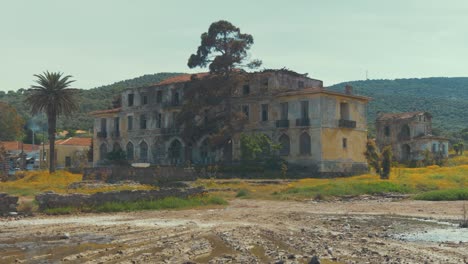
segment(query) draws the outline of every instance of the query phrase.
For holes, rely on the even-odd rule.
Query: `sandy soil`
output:
[[[404,233],[416,231],[423,234],[434,229],[455,228],[449,224],[450,220],[461,220],[463,202],[390,201],[373,200],[322,202],[290,202],[247,200],[233,200],[226,208],[184,210],[180,211],[150,211],[131,213],[101,214],[86,214],[70,216],[39,216],[17,220],[9,218],[0,220],[0,263],[57,263],[61,262],[72,263],[308,263],[313,256],[319,256],[321,263],[468,263],[468,242],[445,242],[405,241]],[[443,220],[448,223],[438,223],[427,219]]]

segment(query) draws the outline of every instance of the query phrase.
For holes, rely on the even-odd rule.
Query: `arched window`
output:
[[[202,163],[208,163],[209,149],[209,141],[207,137],[206,139],[204,139],[200,146],[200,155]]]
[[[142,141],[139,146],[140,148],[140,160],[146,162],[148,161],[148,144],[144,141]]]
[[[132,161],[134,158],[134,146],[132,142],[129,142],[126,147],[127,156],[127,160]]]
[[[288,156],[290,152],[290,141],[289,137],[285,134],[283,134],[279,139],[279,143],[281,144],[281,148],[279,154],[282,156]]]
[[[403,125],[402,129],[401,130],[400,139],[403,140],[409,140],[411,136],[410,137],[411,133],[410,135],[410,129],[408,125]]]
[[[107,146],[104,142],[102,145],[101,143],[99,150],[99,154],[100,160],[104,160],[107,156],[108,151],[107,150]]]
[[[305,132],[300,135],[300,139],[299,142],[300,146],[299,147],[301,156],[302,155],[310,155],[311,153],[311,141],[310,137],[308,133]]]
[[[115,142],[113,145],[113,151],[117,151],[121,150],[121,147],[119,143]]]
[[[182,145],[180,141],[176,139],[170,144],[168,151],[169,153],[169,157],[172,164],[176,164],[181,162],[182,160]]]

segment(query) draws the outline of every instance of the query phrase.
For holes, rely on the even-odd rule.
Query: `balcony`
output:
[[[310,126],[310,119],[296,119],[296,126]]]
[[[181,130],[180,128],[161,128],[161,134],[178,134],[182,131]]]
[[[339,119],[339,127],[346,128],[356,128],[356,121],[341,119]]]
[[[111,137],[114,138],[119,138],[120,136],[120,131],[114,131],[112,132],[111,133]]]
[[[178,107],[182,105],[180,101],[173,101],[169,102],[165,102],[163,103],[163,107],[166,108]]]
[[[100,138],[107,138],[107,132],[105,131],[99,131],[101,132],[97,132],[97,137]]]
[[[289,126],[289,120],[277,120],[276,123],[276,127],[281,128],[288,128]]]

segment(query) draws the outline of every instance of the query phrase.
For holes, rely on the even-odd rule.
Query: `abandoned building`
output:
[[[432,118],[431,113],[420,111],[418,112],[392,113],[380,113],[377,118],[376,123],[376,142],[380,149],[391,144],[393,153],[394,159],[400,162],[416,161],[424,159],[424,152],[429,151],[436,157],[448,158],[448,139],[432,135]]]
[[[270,70],[262,72],[244,73],[247,77],[244,82],[234,89],[232,96],[233,108],[241,110],[247,120],[242,133],[264,133],[273,141],[282,145],[279,154],[290,163],[323,172],[351,173],[366,170],[367,166],[364,154],[367,137],[367,122],[366,111],[369,98],[352,94],[352,87],[346,87],[346,91],[342,93],[325,90],[322,81],[286,70]],[[122,106],[118,108],[92,112],[95,118],[94,129],[94,165],[98,166],[112,149],[121,149],[125,151],[129,161],[150,163],[156,165],[185,164],[189,162],[193,164],[226,163],[240,161],[240,134],[232,135],[227,146],[220,150],[210,150],[208,134],[196,142],[185,142],[180,134],[181,130],[176,124],[176,118],[184,101],[184,89],[191,78],[203,78],[207,73],[195,75],[188,74],[170,78],[152,86],[128,89],[121,93]]]

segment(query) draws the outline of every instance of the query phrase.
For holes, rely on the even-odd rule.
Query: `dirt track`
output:
[[[397,239],[395,235],[411,230],[425,230],[442,226],[436,223],[417,220],[421,218],[448,219],[460,220],[463,202],[382,201],[326,202],[315,203],[244,200],[234,200],[225,208],[176,211],[152,211],[132,213],[104,214],[88,214],[56,217],[40,216],[18,220],[0,220],[0,263],[20,262],[31,263],[65,262],[70,263],[268,263],[308,263],[313,256],[318,256],[323,263],[468,263],[468,242],[410,242]]]

